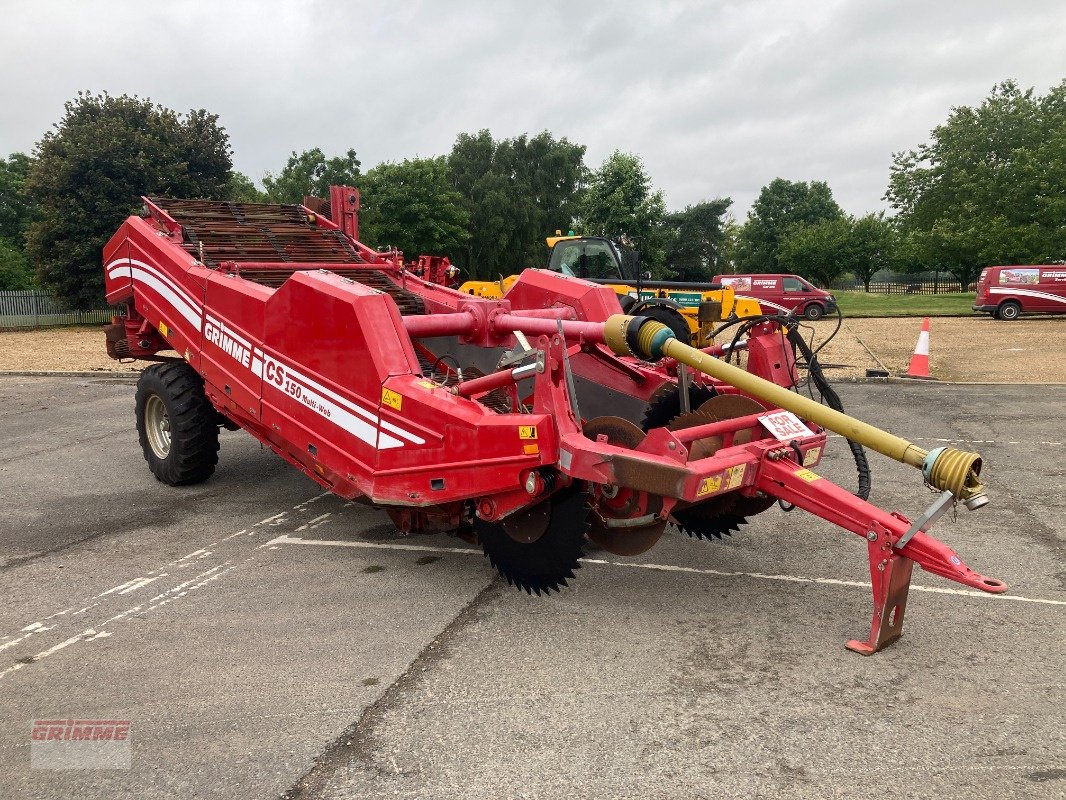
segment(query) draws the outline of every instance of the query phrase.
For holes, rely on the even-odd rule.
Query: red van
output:
[[[980,275],[977,286],[977,295],[973,307],[975,311],[990,313],[994,317],[1001,320],[1014,320],[1023,313],[1040,313],[1061,314],[1066,313],[1066,265],[1020,265],[1016,266],[993,266],[985,268]]]
[[[837,308],[834,296],[814,286],[800,276],[780,274],[731,274],[715,276],[714,282],[732,286],[736,297],[758,300],[765,314],[793,313],[814,320],[823,317],[826,313],[835,312]]]

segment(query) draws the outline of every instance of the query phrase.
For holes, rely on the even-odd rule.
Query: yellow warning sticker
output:
[[[416,382],[418,386],[428,389],[438,388],[438,385],[431,381],[425,380]]]
[[[519,426],[518,429],[520,439],[527,440],[534,440],[538,439],[536,426]]]
[[[699,497],[716,492],[721,489],[722,481],[722,474],[707,477],[702,480],[695,496]]]
[[[726,483],[726,489],[733,489],[742,485],[746,470],[746,464],[740,464],[732,467],[728,471],[728,477]]]
[[[397,410],[401,410],[403,397],[400,394],[383,386],[381,399],[383,404]]]
[[[822,452],[822,447],[815,447],[805,453],[803,461],[803,466],[808,466],[817,463]]]
[[[801,468],[793,474],[807,482],[812,482],[822,477],[805,468]]]
[[[523,446],[524,454],[529,455],[535,455],[539,454],[539,444],[527,444]]]
[[[167,337],[169,333],[168,326],[161,320],[158,325],[158,329],[162,336]]]

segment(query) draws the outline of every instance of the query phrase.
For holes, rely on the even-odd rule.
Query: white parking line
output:
[[[90,628],[83,632],[53,646],[35,655],[30,659],[16,662],[7,668],[0,672],[0,678],[1,678],[24,667],[29,663],[36,663],[53,654],[72,645],[82,641],[91,641],[103,637],[100,632]]]
[[[112,601],[133,593],[157,581],[169,576],[167,568],[181,569],[193,566],[200,567],[199,562],[213,554],[212,547],[245,534],[254,535],[259,526],[275,527],[286,523],[291,512],[299,512],[332,493],[324,492],[262,520],[251,527],[230,534],[145,573],[103,591],[89,598],[81,608],[74,606],[53,613],[40,619],[47,620],[65,616],[69,621],[100,606],[106,601]],[[148,601],[146,612],[170,603],[246,562],[247,558],[232,566],[226,567],[232,562],[228,560],[175,587],[167,590]],[[55,629],[57,624],[46,626],[38,620],[23,627],[17,634],[0,636],[0,652],[16,646],[30,637]],[[106,624],[126,617],[141,610],[147,604],[143,603],[115,616],[101,624]],[[330,513],[314,518],[312,528],[323,523]],[[0,670],[0,677],[14,670]],[[220,569],[218,575],[205,577]],[[68,643],[79,641],[76,637]]]
[[[263,544],[260,548],[268,547],[272,545],[293,544],[316,546],[327,546],[372,549],[385,549],[418,552],[427,552],[450,553],[472,555],[483,555],[481,550],[459,547],[455,548],[371,542],[324,540],[306,539],[283,534]]]
[[[720,576],[725,577],[739,577],[773,581],[807,583],[870,589],[872,584],[867,582],[815,577],[720,570],[649,563],[583,558],[582,563],[634,569]],[[297,545],[407,551],[411,552],[446,553],[461,555],[482,555],[482,551],[469,548],[454,548],[388,543],[305,539],[284,534],[260,546]],[[1066,600],[1026,597],[1017,595],[993,594],[977,591],[944,587],[911,585],[911,591],[954,595],[1000,601],[1014,601],[1056,606],[1066,606]]]

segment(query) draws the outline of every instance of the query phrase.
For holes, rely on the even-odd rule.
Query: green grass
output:
[[[975,312],[971,309],[975,299],[975,293],[949,293],[933,295],[879,294],[856,291],[834,291],[833,293],[844,317],[972,316]]]

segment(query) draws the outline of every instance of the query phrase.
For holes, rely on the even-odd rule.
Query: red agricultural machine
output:
[[[242,428],[331,492],[384,510],[404,534],[446,532],[480,544],[494,567],[510,584],[538,594],[559,590],[573,576],[588,540],[612,554],[635,555],[652,548],[671,522],[693,538],[720,538],[779,502],[806,510],[864,538],[868,552],[875,607],[869,638],[847,646],[869,655],[901,636],[912,565],[985,592],[1004,592],[1005,584],[970,570],[951,549],[925,533],[934,520],[958,502],[975,509],[986,502],[977,455],[943,447],[930,451],[846,416],[790,316],[719,320],[716,345],[695,350],[655,320],[624,315],[612,289],[547,271],[525,270],[502,299],[477,298],[447,287],[455,272],[444,258],[425,257],[406,265],[400,252],[377,252],[357,241],[358,192],[334,186],[327,208],[145,198],[143,215],[128,218],[104,250],[107,302],[126,307],[107,329],[107,350],[112,357],[159,361],[142,372],[137,391],[137,427],[145,457],[158,480],[177,485],[207,480],[216,466],[219,427]],[[869,480],[863,445],[919,469],[940,495],[915,521],[868,504]],[[858,497],[812,471],[826,448],[828,430],[847,438],[860,472]],[[797,347],[828,406],[798,393]]]

